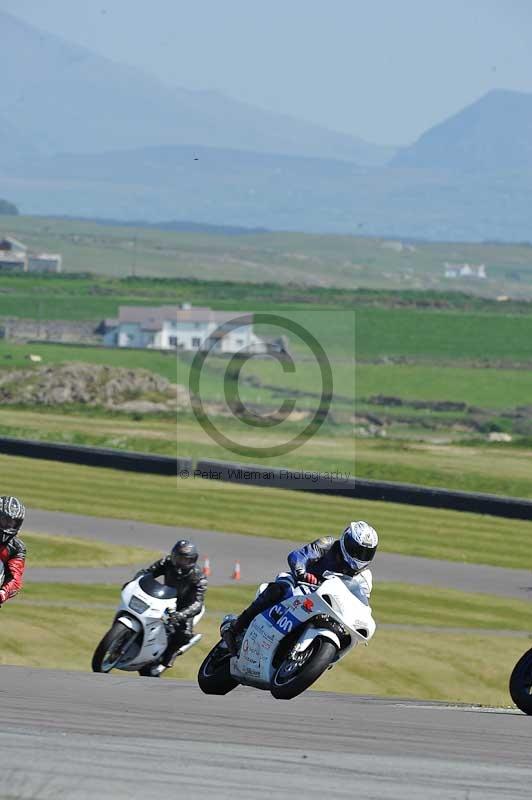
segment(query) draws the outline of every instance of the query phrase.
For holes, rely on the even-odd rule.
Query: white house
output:
[[[471,265],[467,263],[459,264],[452,264],[445,261],[444,268],[444,276],[447,278],[452,278],[463,277],[467,278],[471,277],[479,279],[487,279],[485,264],[475,265]]]
[[[104,345],[112,347],[148,348],[166,350],[173,349],[186,352],[201,350],[209,350],[215,353],[235,353],[239,352],[258,353],[267,352],[268,346],[266,342],[255,335],[253,331],[253,315],[245,312],[218,312],[206,307],[193,307],[187,303],[180,306],[120,306],[118,319],[106,319],[102,325]]]

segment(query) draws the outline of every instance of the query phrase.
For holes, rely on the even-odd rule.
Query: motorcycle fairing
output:
[[[301,627],[301,635],[294,644],[297,649],[302,650],[309,646],[312,640],[318,636],[329,638],[339,648],[338,657],[342,656],[360,641],[366,641],[373,635],[375,627],[368,604],[348,587],[349,583],[331,575],[328,581],[309,594],[297,587],[292,595],[261,613],[253,620],[246,632],[238,655],[231,659],[231,675],[242,684],[262,688],[269,688],[274,674],[273,658],[278,647],[283,639]],[[336,634],[325,626],[308,624],[314,618],[322,615],[329,616],[348,627],[351,639],[349,645],[340,651],[340,640]],[[365,628],[367,635],[363,636],[357,632],[357,627]]]

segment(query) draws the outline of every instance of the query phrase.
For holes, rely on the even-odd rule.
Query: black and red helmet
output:
[[[0,496],[0,544],[6,544],[16,536],[25,518],[25,508],[23,503],[17,498],[13,496]]]

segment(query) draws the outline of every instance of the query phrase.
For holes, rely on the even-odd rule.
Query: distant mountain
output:
[[[81,217],[72,217],[63,215],[54,218],[69,220],[78,220],[86,222],[93,222],[101,225],[115,227],[150,228],[150,229],[184,233],[204,233],[216,235],[232,236],[253,235],[261,233],[270,233],[268,229],[261,227],[249,227],[208,224],[185,220],[174,220],[155,222],[148,222],[144,220],[116,220],[107,218]],[[11,211],[2,211],[2,205],[4,201],[0,200],[0,213],[14,213]],[[18,215],[18,209],[14,212]]]
[[[0,12],[0,197],[9,198],[24,214],[63,215],[131,221],[194,220],[198,225],[346,233],[445,240],[531,240],[530,201],[532,194],[532,95],[498,89],[422,135],[415,144],[398,152],[389,167],[385,165],[392,152],[349,136],[237,102],[217,92],[195,92],[172,88],[140,71],[105,59]]]
[[[532,170],[463,173],[456,170],[419,168],[365,168],[340,160],[296,157],[217,148],[177,146],[111,152],[98,155],[71,155],[22,159],[0,169],[0,194],[15,202],[23,214],[62,215],[120,220],[193,220],[199,224],[237,227],[418,238],[430,240],[487,240],[527,241],[531,239],[530,200],[532,193]]]
[[[12,143],[14,153],[37,151],[43,155],[64,152],[83,153],[151,146],[188,144],[288,154],[338,158],[366,165],[383,164],[393,155],[393,148],[382,147],[302,121],[256,108],[215,92],[190,91],[170,87],[137,69],[112,62],[85,49],[37,29],[0,11],[0,71],[1,81],[0,120],[8,121],[24,134],[23,148]],[[6,161],[6,152],[0,137],[0,148]]]
[[[393,166],[404,167],[445,168],[463,171],[477,171],[491,172],[499,170],[532,169],[532,94],[502,90],[494,90],[440,124],[427,131],[412,146],[399,150],[392,162]]]

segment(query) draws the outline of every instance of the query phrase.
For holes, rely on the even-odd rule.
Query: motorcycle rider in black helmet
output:
[[[161,659],[161,664],[142,673],[157,678],[165,669],[173,666],[179,649],[191,640],[193,633],[193,618],[202,611],[208,581],[198,565],[198,552],[196,546],[187,539],[177,541],[170,553],[139,572],[135,577],[145,574],[150,574],[154,577],[164,576],[164,584],[177,590],[176,610],[170,614],[167,623],[168,645]]]

